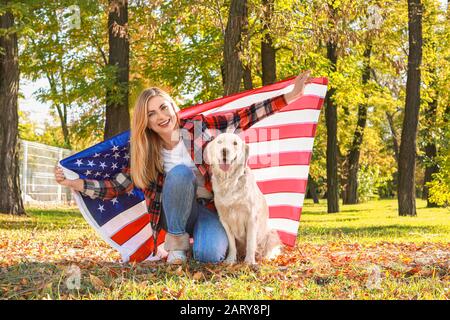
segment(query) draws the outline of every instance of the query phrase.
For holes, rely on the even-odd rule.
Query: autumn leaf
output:
[[[105,287],[105,285],[103,281],[99,278],[91,274],[90,275],[90,281],[92,285],[93,285],[96,290],[103,290]]]
[[[195,273],[194,272],[193,279],[194,280],[199,280],[203,277],[204,277],[203,273],[199,271]]]

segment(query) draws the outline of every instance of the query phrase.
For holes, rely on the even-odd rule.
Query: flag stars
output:
[[[89,170],[85,170],[87,171],[83,174],[86,176],[88,176],[92,174],[93,173]]]
[[[103,170],[106,166],[105,162],[100,162],[100,166]]]
[[[111,176],[107,173],[103,176],[105,178],[109,178]]]
[[[113,198],[111,201],[113,204],[114,205],[117,203],[119,203],[119,200],[118,202],[117,197]]]
[[[114,153],[115,154],[111,157],[113,157],[117,160],[118,157],[120,157],[120,154],[118,152]]]
[[[129,190],[131,191],[127,192],[128,197],[129,196],[133,196],[134,195],[134,191],[133,190]]]
[[[83,164],[83,163],[81,159],[77,159],[77,160],[75,164],[79,167],[81,167],[79,166]]]
[[[117,163],[112,163],[111,169],[118,169]]]
[[[88,164],[87,165],[91,167],[95,166],[94,161],[88,160]]]
[[[119,147],[117,146],[113,146],[112,150],[111,148],[112,152],[115,152],[119,150]]]
[[[100,156],[100,153],[95,153],[93,157],[96,158]]]
[[[123,158],[127,160],[131,157],[130,156],[129,153],[126,153]]]
[[[94,176],[97,177],[101,175],[101,173],[100,172],[96,172]]]
[[[104,210],[105,212],[104,205],[99,205],[98,209],[96,210],[99,210],[102,214]]]

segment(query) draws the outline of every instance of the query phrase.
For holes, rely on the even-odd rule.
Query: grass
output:
[[[232,266],[200,264],[193,261],[182,267],[168,266],[162,263],[119,264],[119,255],[97,236],[84,220],[78,210],[69,208],[53,209],[28,208],[28,217],[13,217],[0,214],[0,299],[7,299],[450,299],[450,210],[443,208],[426,208],[426,203],[417,199],[418,217],[398,217],[396,200],[372,201],[364,204],[341,206],[341,213],[326,214],[326,203],[315,204],[306,200],[300,224],[298,241],[295,248],[285,248],[283,255],[274,261],[265,262],[254,268],[240,264]],[[80,281],[78,289],[70,289],[71,280],[76,278],[78,271]]]

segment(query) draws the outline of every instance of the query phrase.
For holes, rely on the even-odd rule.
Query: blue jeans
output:
[[[212,263],[220,262],[224,260],[228,246],[228,241],[226,233],[219,219],[218,214],[210,210],[198,201],[196,197],[197,183],[195,175],[189,167],[181,164],[174,167],[167,173],[162,192],[162,202],[164,219],[166,224],[168,233],[175,235],[179,235],[187,233],[194,238],[193,253],[194,259],[201,262]]]

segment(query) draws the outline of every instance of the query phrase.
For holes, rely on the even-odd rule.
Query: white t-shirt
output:
[[[192,169],[196,177],[197,181],[197,197],[201,198],[212,199],[213,195],[205,187],[205,182],[204,178],[199,171],[195,165],[189,153],[184,144],[181,138],[179,142],[173,149],[169,150],[162,148],[163,165],[165,173],[168,173],[171,169],[177,165],[183,164]]]

